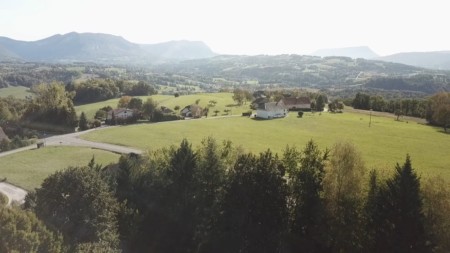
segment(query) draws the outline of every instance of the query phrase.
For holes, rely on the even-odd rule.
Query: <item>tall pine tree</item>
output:
[[[430,250],[427,244],[427,235],[424,228],[424,216],[422,208],[422,199],[420,195],[420,181],[412,167],[409,155],[407,155],[406,160],[403,166],[397,164],[396,168],[396,172],[393,178],[387,180],[386,186],[381,188],[377,197],[375,211],[373,214],[373,221],[376,226],[374,229],[374,245],[373,252],[429,252]]]

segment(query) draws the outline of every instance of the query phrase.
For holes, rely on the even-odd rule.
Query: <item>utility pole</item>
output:
[[[372,109],[370,109],[370,113],[369,124],[369,129],[371,126],[371,119]]]

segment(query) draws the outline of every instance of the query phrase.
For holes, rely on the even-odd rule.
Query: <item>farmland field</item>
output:
[[[49,147],[21,152],[0,158],[0,179],[7,178],[7,182],[17,185],[27,190],[31,190],[39,186],[46,177],[56,171],[61,170],[70,166],[76,166],[87,165],[93,155],[97,163],[105,165],[118,161],[119,155],[110,152],[88,148],[70,147],[50,147]]]
[[[301,118],[297,118],[296,113],[291,113],[286,118],[271,120],[255,120],[244,117],[217,118],[147,124],[133,125],[92,132],[81,137],[88,140],[104,142],[153,150],[171,145],[178,145],[184,137],[192,142],[194,146],[199,144],[201,140],[208,136],[212,136],[219,140],[230,140],[236,145],[240,145],[248,151],[259,152],[269,149],[280,154],[287,145],[294,145],[301,149],[311,138],[317,142],[322,149],[331,148],[336,141],[352,141],[362,154],[369,169],[375,168],[383,170],[392,170],[397,162],[403,163],[408,152],[411,156],[413,165],[423,177],[439,174],[450,180],[450,157],[448,153],[450,146],[450,135],[443,133],[441,129],[413,122],[403,121],[396,121],[391,118],[372,116],[370,129],[369,124],[369,115],[347,112],[342,114],[320,113],[307,113]]]

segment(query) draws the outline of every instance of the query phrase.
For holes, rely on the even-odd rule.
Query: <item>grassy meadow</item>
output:
[[[376,168],[380,170],[392,170],[397,162],[403,163],[408,152],[411,156],[413,165],[422,176],[441,175],[450,180],[450,157],[448,153],[450,146],[450,135],[443,133],[441,129],[413,122],[401,121],[396,121],[391,118],[376,116],[372,116],[371,125],[369,129],[369,115],[354,113],[333,114],[329,113],[307,113],[300,119],[295,113],[291,113],[286,118],[270,120],[256,120],[243,117],[216,118],[133,125],[96,131],[89,133],[81,138],[93,141],[104,142],[152,150],[172,145],[178,145],[183,138],[187,138],[194,146],[199,144],[204,137],[211,136],[219,140],[230,140],[236,145],[241,145],[246,151],[259,152],[269,149],[278,153],[282,153],[286,145],[294,145],[301,149],[311,139],[317,142],[321,149],[331,148],[336,141],[350,141],[355,144],[361,153],[369,169]]]
[[[216,109],[220,111],[218,115],[219,116],[223,114],[225,109],[231,109],[231,114],[240,114],[245,111],[248,111],[249,106],[248,104],[241,106],[236,106],[234,101],[232,99],[232,93],[197,93],[199,94],[184,95],[177,97],[170,95],[168,95],[138,96],[145,102],[149,98],[151,98],[158,103],[159,106],[164,106],[174,110],[174,107],[178,105],[181,109],[188,105],[195,103],[197,99],[200,99],[199,104],[201,107],[205,108],[210,100],[214,100],[217,101],[216,106],[210,109],[209,115],[213,116]],[[95,112],[99,109],[106,106],[110,106],[113,108],[117,108],[117,106],[119,99],[112,99],[106,101],[84,105],[76,106],[76,110],[79,115],[83,111],[89,119],[95,117]]]
[[[3,88],[0,89],[0,97],[5,97],[12,96],[18,98],[24,98],[32,94],[29,92],[29,88],[21,86],[15,86],[17,87],[12,86],[11,87]]]
[[[7,182],[17,185],[27,190],[32,190],[40,185],[46,177],[56,171],[61,170],[70,166],[76,166],[87,165],[93,156],[94,156],[97,163],[105,165],[110,163],[114,163],[118,161],[119,155],[109,152],[95,149],[76,147],[60,147],[51,146],[43,148],[25,151],[0,158],[0,179],[7,178]]]

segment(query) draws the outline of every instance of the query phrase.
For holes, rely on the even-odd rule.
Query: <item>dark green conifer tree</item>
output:
[[[406,160],[403,166],[397,164],[396,168],[396,172],[393,178],[387,180],[386,186],[381,188],[378,194],[376,204],[375,211],[373,215],[373,222],[376,226],[374,229],[374,247],[373,252],[430,252],[427,241],[428,237],[424,228],[424,216],[422,208],[422,199],[420,193],[420,181],[412,167],[409,155],[407,155]]]

